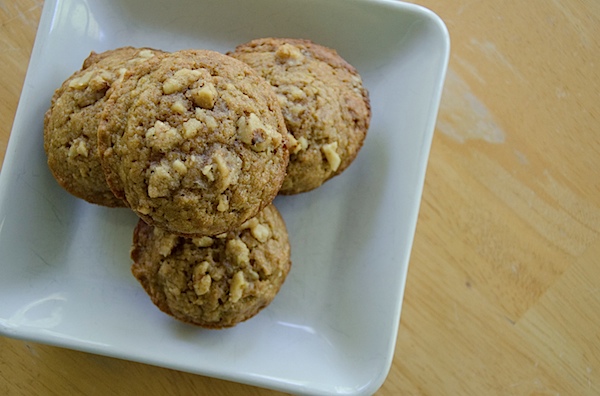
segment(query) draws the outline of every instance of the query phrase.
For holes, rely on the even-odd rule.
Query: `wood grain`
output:
[[[492,2],[424,0],[417,2],[435,11],[447,23],[452,39],[452,55],[430,158],[412,255],[394,361],[389,376],[377,395],[600,395],[600,91],[600,3],[594,0]],[[273,395],[277,392],[135,363],[0,337],[0,395],[145,394]],[[0,0],[0,160],[4,155],[43,2],[35,0]]]

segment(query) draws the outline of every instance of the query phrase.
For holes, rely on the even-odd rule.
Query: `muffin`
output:
[[[334,50],[306,40],[285,38],[261,38],[240,45],[228,55],[247,63],[269,82],[276,94],[282,109],[287,129],[290,134],[290,159],[280,194],[295,194],[312,190],[345,170],[356,157],[365,139],[370,122],[371,112],[368,93],[357,70],[347,62]]]
[[[223,54],[206,50],[182,50],[148,61],[129,71],[111,93],[102,114],[98,133],[100,158],[110,187],[116,196],[123,199],[146,223],[183,236],[215,235],[237,228],[270,203],[277,194],[283,182],[289,157],[287,135],[280,106],[269,84],[247,65]]]
[[[162,311],[181,321],[207,328],[221,328],[233,326],[254,316],[271,302],[279,291],[291,267],[289,242],[285,224],[275,206],[271,204],[253,218],[243,223],[239,229],[213,237],[185,238],[148,225],[140,220],[135,230],[131,256],[133,260],[132,272],[157,307]]]

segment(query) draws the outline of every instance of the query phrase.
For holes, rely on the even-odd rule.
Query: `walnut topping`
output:
[[[212,83],[206,83],[203,87],[196,89],[191,92],[194,103],[198,106],[205,109],[211,109],[214,107],[217,97],[217,91],[215,87]]]
[[[239,139],[244,143],[251,146],[253,151],[260,152],[273,148],[277,148],[282,143],[282,136],[271,127],[264,124],[255,113],[251,113],[248,117],[244,116],[240,117],[237,122],[237,131]]]
[[[213,171],[214,178],[216,183],[216,187],[221,194],[224,191],[232,185],[236,184],[238,180],[240,171],[242,164],[242,160],[238,157],[230,152],[223,150],[219,150],[214,153],[212,157],[212,171],[216,170],[216,175]]]
[[[160,245],[158,250],[160,255],[164,257],[168,256],[176,245],[178,240],[178,236],[171,234],[165,234],[160,240]]]
[[[193,118],[183,123],[183,136],[185,139],[189,139],[194,138],[202,127],[202,123],[196,119],[194,118]]]
[[[88,148],[86,144],[83,140],[79,139],[76,139],[70,147],[68,153],[68,157],[71,158],[78,156],[88,157],[89,152]]]
[[[207,261],[203,261],[194,268],[193,275],[193,287],[196,295],[200,296],[205,294],[209,291],[212,281],[211,276],[207,273],[209,268],[209,264]]]
[[[193,83],[200,79],[201,75],[201,72],[197,70],[185,69],[180,69],[171,77],[165,80],[162,87],[165,94],[171,94],[176,92],[180,92],[189,87]]]
[[[251,281],[255,281],[260,279],[260,275],[255,271],[251,269],[248,274],[251,280]]]
[[[259,242],[263,243],[267,241],[270,236],[270,229],[266,226],[261,224],[257,224],[257,226],[252,228],[251,229],[251,233]]]
[[[210,181],[214,181],[215,179],[214,175],[212,171],[213,169],[213,165],[211,164],[204,166],[201,171],[207,178]]]
[[[195,118],[205,124],[209,131],[214,131],[218,126],[218,124],[215,118],[211,115],[204,109],[197,107],[195,113]]]
[[[224,189],[226,189],[230,184],[230,169],[227,164],[226,160],[218,153],[213,156],[213,160],[221,180],[223,181]]]
[[[170,127],[170,125],[159,120],[157,120],[154,126],[148,129],[145,136],[148,141],[149,146],[158,151],[162,152],[166,152],[177,146],[181,142],[182,138],[181,134],[174,128]]]
[[[140,51],[139,51],[135,57],[131,59],[126,63],[131,64],[135,64],[140,63],[146,61],[154,56],[154,52],[152,50],[148,49],[144,49]]]
[[[250,284],[245,280],[244,274],[242,271],[238,271],[233,277],[231,281],[229,297],[231,302],[235,303],[240,300],[246,287]]]
[[[338,168],[341,162],[340,155],[336,152],[338,145],[337,141],[332,143],[326,144],[321,147],[321,149],[326,158],[331,170],[335,172]]]
[[[69,83],[69,87],[72,88],[76,89],[81,90],[85,89],[88,85],[93,75],[93,71],[89,71],[76,78],[72,79]]]
[[[224,212],[228,210],[229,208],[229,202],[227,196],[223,195],[220,195],[218,204],[217,209],[220,212]]]
[[[192,243],[198,247],[208,247],[212,246],[214,241],[211,237],[207,236],[201,236],[203,237],[192,238]]]
[[[194,282],[194,290],[196,294],[200,296],[201,295],[205,294],[209,291],[212,281],[212,277],[208,274],[204,274],[199,280]]]
[[[291,44],[285,43],[278,48],[275,54],[276,58],[281,62],[286,62],[296,64],[300,63],[304,57],[302,53],[299,48]]]
[[[142,49],[144,50],[139,51],[137,55],[137,56],[141,58],[148,59],[154,56],[154,52],[152,50],[146,49]]]
[[[237,265],[246,266],[249,264],[249,256],[250,252],[246,244],[242,240],[238,239],[232,239],[227,242],[226,247],[226,251],[228,255],[232,256]]]
[[[174,112],[178,114],[183,114],[185,113],[187,109],[183,101],[179,100],[172,104],[171,109]]]
[[[297,139],[290,133],[288,133],[288,140],[290,148],[290,153],[293,154],[297,154],[301,151],[306,150],[308,146],[308,142],[306,138],[305,137],[301,137]]]
[[[184,175],[187,173],[187,167],[184,162],[179,159],[176,159],[172,164],[173,169],[179,174],[183,176]]]
[[[150,198],[165,197],[169,195],[170,190],[179,187],[180,180],[174,177],[171,173],[172,168],[166,164],[160,163],[162,164],[150,168],[151,172],[148,184],[148,195]]]
[[[298,141],[300,146],[300,150],[298,151],[306,150],[308,147],[308,141],[305,137],[301,137],[296,141]]]
[[[271,235],[270,228],[260,223],[257,218],[251,218],[242,224],[241,229],[250,229],[252,236],[260,242],[265,243]]]
[[[107,71],[102,70],[97,74],[95,75],[89,80],[88,85],[92,90],[99,92],[106,91],[110,87],[111,83],[114,79],[113,75]]]

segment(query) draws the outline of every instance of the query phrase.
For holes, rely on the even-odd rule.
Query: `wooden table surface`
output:
[[[521,1],[424,0],[418,2],[436,12],[448,25],[452,42],[452,53],[441,108],[432,147],[411,260],[393,367],[377,395],[599,395],[600,385],[600,3],[596,0]],[[272,395],[278,392],[131,362],[0,337],[0,395],[133,394]],[[39,0],[0,0],[0,163],[5,153],[43,2]]]

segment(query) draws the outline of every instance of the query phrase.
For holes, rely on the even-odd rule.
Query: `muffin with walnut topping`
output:
[[[147,223],[173,233],[185,236],[216,235],[238,227],[270,203],[277,194],[283,181],[288,161],[287,133],[278,101],[268,83],[246,64],[223,54],[206,50],[183,50],[174,52],[140,66],[127,73],[109,97],[102,114],[98,132],[100,157],[109,185],[116,196],[121,198]]]
[[[133,260],[132,273],[141,284],[155,305],[165,313],[185,322],[208,328],[221,328],[233,326],[254,316],[262,309],[271,303],[280,289],[291,267],[289,242],[285,224],[275,206],[271,204],[253,218],[245,222],[239,229],[212,237],[185,238],[146,224],[140,220],[135,230],[131,256]]]
[[[314,189],[346,169],[355,158],[363,144],[370,123],[371,113],[369,97],[358,71],[334,50],[307,40],[284,38],[262,38],[240,45],[228,55],[247,63],[269,82],[278,96],[288,132],[292,135],[290,147],[290,160],[280,194],[294,194]]]

